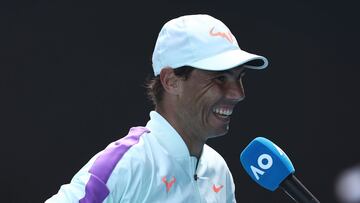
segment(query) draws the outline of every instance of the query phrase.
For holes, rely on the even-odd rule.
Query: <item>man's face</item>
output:
[[[181,81],[182,90],[178,97],[178,101],[176,107],[176,111],[182,123],[184,130],[190,134],[197,136],[201,140],[205,141],[209,138],[223,135],[227,133],[229,128],[230,117],[235,106],[239,101],[243,100],[245,96],[242,82],[242,78],[244,74],[244,67],[238,67],[233,69],[219,72],[215,71],[208,71],[196,69],[193,70],[189,78]]]

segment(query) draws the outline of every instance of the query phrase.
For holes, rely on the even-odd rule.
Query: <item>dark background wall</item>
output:
[[[359,15],[354,1],[298,0],[204,1],[136,1],[124,2],[82,1],[34,1],[1,3],[0,10],[1,33],[0,37],[0,131],[1,139],[0,186],[1,202],[41,202],[57,192],[60,185],[69,182],[72,176],[97,152],[103,149],[107,144],[124,136],[130,127],[145,124],[152,106],[147,100],[143,86],[145,78],[152,74],[151,61],[152,50],[160,28],[167,20],[184,14],[207,13],[225,22],[230,28],[243,49],[266,56],[270,62],[269,68],[263,71],[248,71],[245,80],[247,98],[236,108],[229,135],[211,140],[207,143],[217,150],[227,161],[235,179],[238,202],[293,202],[286,195],[279,191],[273,193],[259,187],[246,175],[239,162],[239,154],[250,141],[257,136],[265,136],[280,146],[290,157],[296,169],[297,177],[323,202],[337,202],[334,192],[335,180],[341,171],[360,162],[358,141],[359,109],[358,51],[359,45]]]

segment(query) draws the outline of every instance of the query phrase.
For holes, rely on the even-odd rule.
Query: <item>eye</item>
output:
[[[216,81],[221,82],[225,82],[226,81],[226,77],[223,75],[219,76],[218,76],[214,78]]]

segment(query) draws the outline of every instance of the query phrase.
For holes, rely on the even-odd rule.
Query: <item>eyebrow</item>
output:
[[[228,74],[232,75],[234,73],[233,69],[228,69],[230,70],[215,71],[213,71],[213,75],[222,74]],[[241,70],[239,74],[239,75],[243,75],[245,72],[245,68]]]

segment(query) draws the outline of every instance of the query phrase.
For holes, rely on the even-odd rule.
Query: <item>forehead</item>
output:
[[[245,67],[241,66],[239,66],[231,69],[220,71],[212,71],[197,69],[195,68],[193,72],[195,73],[194,75],[206,75],[210,76],[226,74],[231,75],[238,76],[244,72],[245,71]]]

